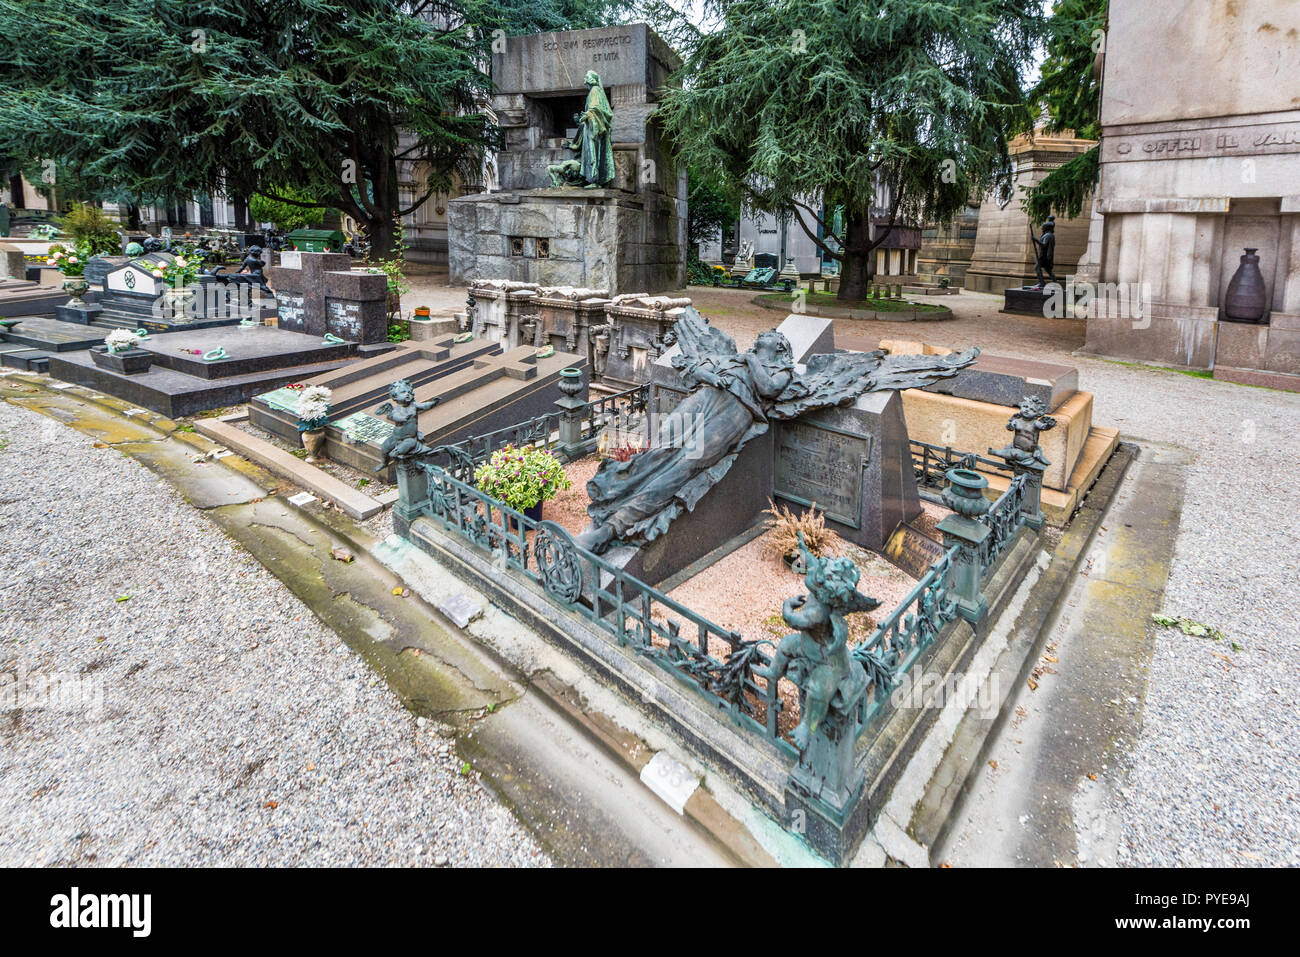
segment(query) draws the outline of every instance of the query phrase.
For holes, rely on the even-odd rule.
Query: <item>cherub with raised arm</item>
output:
[[[881,602],[858,591],[859,570],[849,558],[819,558],[811,553],[800,532],[799,546],[807,565],[805,581],[810,593],[791,597],[784,602],[782,614],[787,625],[797,630],[780,641],[771,666],[761,674],[773,683],[787,674],[803,693],[800,723],[792,734],[793,743],[803,752],[833,704],[848,705],[865,690],[867,683],[865,669],[848,652],[846,614],[875,609]]]
[[[990,450],[990,454],[995,454],[1014,464],[1030,467],[1051,465],[1044,456],[1039,443],[1039,433],[1056,428],[1057,420],[1048,414],[1046,403],[1039,396],[1025,396],[1018,405],[1018,410],[1007,423],[1006,429],[1015,434],[1012,444],[1000,450]]]
[[[429,453],[432,449],[420,440],[418,429],[418,414],[434,407],[439,401],[439,397],[423,402],[416,402],[414,389],[409,380],[404,379],[394,382],[390,387],[389,395],[391,401],[384,403],[375,410],[376,414],[386,417],[395,427],[381,447],[381,461],[374,471],[381,472],[392,462],[398,462]]]

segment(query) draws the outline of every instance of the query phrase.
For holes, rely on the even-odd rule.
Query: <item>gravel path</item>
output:
[[[1217,642],[1162,628],[1157,633],[1142,732],[1112,809],[1122,818],[1121,863],[1140,865],[1246,866],[1300,864],[1300,612],[1300,556],[1294,536],[1300,507],[1300,394],[1258,389],[1179,373],[1073,356],[1083,344],[1084,322],[1001,315],[996,297],[966,293],[938,299],[955,310],[954,321],[927,323],[837,321],[837,344],[848,348],[879,338],[916,339],[953,347],[979,346],[992,353],[1073,365],[1080,369],[1080,388],[1095,394],[1094,423],[1120,427],[1123,437],[1179,445],[1194,453],[1164,611],[1221,628],[1227,640]],[[748,304],[749,294],[691,289],[700,310],[739,339],[778,324],[783,315]]]
[[[529,834],[472,778],[463,777],[447,730],[410,715],[364,663],[273,577],[158,478],[125,456],[36,413],[0,401],[0,834],[0,865],[524,865],[549,863]],[[21,669],[28,676],[21,708],[15,709],[14,676]],[[60,694],[45,696],[35,675],[60,679]]]

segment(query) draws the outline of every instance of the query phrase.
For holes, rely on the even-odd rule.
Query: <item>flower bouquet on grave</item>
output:
[[[195,297],[195,288],[203,258],[194,253],[192,247],[183,247],[170,262],[159,262],[154,264],[152,275],[163,283],[163,302],[172,316],[192,314],[191,304]]]
[[[89,283],[84,276],[86,264],[91,255],[90,244],[84,241],[70,247],[60,244],[52,245],[47,255],[48,262],[60,271],[64,278],[62,285],[64,290],[70,297],[68,305],[77,308],[84,308],[85,304],[81,297],[89,288]]]
[[[95,364],[125,375],[134,375],[146,372],[151,368],[153,353],[140,347],[145,335],[124,329],[114,329],[106,335],[103,346],[91,348],[91,358]]]
[[[130,350],[138,347],[140,343],[140,338],[136,333],[123,329],[114,329],[105,338],[105,343],[108,352],[114,354]]]
[[[300,433],[303,446],[307,453],[306,462],[317,463],[325,441],[325,428],[329,423],[331,391],[328,387],[308,385],[300,388],[296,405],[297,427]]]
[[[474,476],[478,488],[482,491],[535,521],[541,521],[543,502],[555,497],[560,491],[570,488],[572,483],[558,459],[549,451],[531,446],[519,448],[509,445],[491,454],[490,459],[477,467]]]

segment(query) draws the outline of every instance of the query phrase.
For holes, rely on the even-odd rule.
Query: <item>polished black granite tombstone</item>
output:
[[[24,316],[17,325],[8,330],[0,330],[0,340],[49,352],[63,352],[87,349],[102,342],[108,330],[94,328],[78,324],[65,322],[46,316]]]
[[[267,326],[203,328],[153,335],[141,344],[155,359],[147,372],[126,375],[95,363],[89,350],[52,354],[49,372],[56,378],[93,388],[173,418],[244,402],[256,395],[327,372],[385,347],[362,347],[353,342],[329,343],[322,338]]]
[[[30,349],[19,349],[3,352],[0,356],[0,365],[21,370],[41,373],[48,372],[49,354],[42,351]]]
[[[1078,391],[1078,370],[1074,367],[982,353],[972,366],[962,370],[957,376],[924,387],[925,391],[1007,406],[1016,406],[1025,395],[1040,398],[1049,410],[1054,410]]]
[[[45,315],[53,313],[55,306],[66,302],[69,297],[58,285],[44,285],[38,282],[19,279],[0,279],[0,317],[15,318],[36,315]]]
[[[153,336],[143,342],[140,347],[154,353],[154,364],[203,379],[222,379],[296,366],[335,361],[357,355],[357,344],[350,342],[332,343],[316,337],[267,326],[255,326],[250,328],[232,327],[210,328]],[[204,356],[220,349],[225,350],[226,358],[205,359]]]

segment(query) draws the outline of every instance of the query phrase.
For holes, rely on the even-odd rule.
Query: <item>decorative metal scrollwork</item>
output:
[[[428,458],[432,459],[436,454],[441,453],[445,454],[451,462],[451,466],[448,470],[454,477],[463,482],[472,483],[475,466],[475,461],[468,451],[459,445],[440,445],[430,451]]]
[[[554,522],[546,521],[539,525],[532,547],[540,579],[548,594],[565,603],[575,604],[581,596],[583,585],[583,569],[576,547],[565,530]]]

